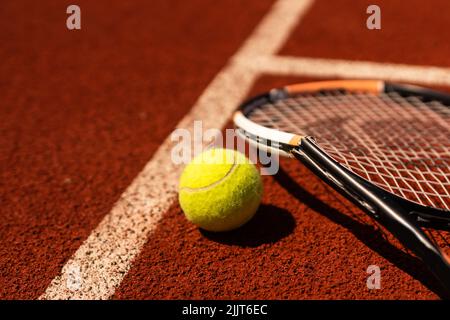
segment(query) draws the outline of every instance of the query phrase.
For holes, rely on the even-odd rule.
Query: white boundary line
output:
[[[182,167],[172,164],[170,157],[172,143],[169,136],[121,197],[112,209],[64,266],[60,275],[53,280],[40,299],[109,299],[130,268],[132,261],[141,250],[149,235],[156,227],[162,216],[175,201],[178,177]],[[179,123],[178,128],[185,128],[192,131],[193,121],[199,119],[203,120],[203,129],[223,127],[230,117],[237,104],[244,98],[259,73],[232,61],[218,74],[204,92],[187,116]],[[254,56],[275,54],[287,38],[299,19],[311,4],[312,0],[279,0],[271,9],[235,56],[236,60],[244,57],[249,58]]]
[[[235,108],[246,95],[257,77],[265,73],[298,76],[358,78],[380,78],[398,81],[412,82],[436,85],[450,85],[450,69],[445,68],[325,59],[275,56],[303,15],[311,5],[313,0],[278,0],[238,52],[231,58],[229,63],[212,81],[192,109],[176,127],[192,130],[194,120],[203,120],[203,130],[222,127],[229,119]],[[182,168],[169,161],[172,143],[168,137],[111,210],[65,265],[60,274],[53,280],[40,299],[106,299],[110,298],[129,270],[134,258],[141,250],[149,235],[156,227],[162,216],[176,200],[178,177]],[[70,281],[78,281],[78,287]],[[78,274],[81,279],[75,279]]]
[[[296,76],[329,77],[381,79],[395,81],[411,82],[432,85],[450,85],[450,68],[445,68],[429,66],[420,66],[400,64],[342,60],[334,59],[327,59],[300,57],[278,56],[258,56],[260,57],[245,58],[236,62],[241,64],[247,68],[251,68],[263,73]]]

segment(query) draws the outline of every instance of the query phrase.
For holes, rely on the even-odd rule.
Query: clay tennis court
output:
[[[80,0],[76,2],[82,13],[82,30],[67,30],[66,23],[68,1],[9,1],[2,1],[0,12],[0,206],[0,299],[437,299],[442,297],[439,285],[421,262],[407,252],[368,217],[296,161],[282,160],[280,172],[274,176],[263,176],[264,194],[260,210],[248,224],[232,232],[215,234],[202,231],[186,220],[177,201],[177,182],[183,167],[170,162],[171,134],[177,127],[192,130],[193,120],[202,120],[205,129],[232,127],[231,114],[246,97],[291,83],[332,79],[370,78],[412,83],[450,92],[449,2],[445,0],[378,1],[352,0],[286,0],[94,1]],[[376,3],[381,9],[381,30],[368,30],[366,7]],[[368,289],[366,283],[369,265],[380,266],[381,289]]]

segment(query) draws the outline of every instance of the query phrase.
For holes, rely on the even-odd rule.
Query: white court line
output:
[[[109,299],[130,268],[132,261],[141,250],[149,235],[156,227],[162,216],[175,201],[177,181],[182,168],[172,163],[169,158],[173,144],[168,137],[114,206],[97,227],[83,243],[62,269],[61,274],[52,281],[40,299]],[[313,0],[278,0],[228,65],[216,76],[193,107],[190,113],[176,127],[192,130],[194,120],[203,120],[203,130],[223,127],[238,104],[245,96],[259,74],[257,70],[250,70],[241,64],[234,63],[234,59],[241,61],[240,57],[249,57],[263,55],[273,55],[285,41],[300,18],[311,4]],[[82,279],[75,279],[79,274]]]
[[[329,77],[382,79],[385,80],[411,82],[432,85],[443,85],[450,86],[450,68],[445,68],[430,66],[418,66],[401,64],[383,63],[360,61],[298,57],[280,56],[260,56],[258,57],[239,57],[240,60],[235,62],[241,64],[247,68],[251,68],[263,73],[296,76]]]

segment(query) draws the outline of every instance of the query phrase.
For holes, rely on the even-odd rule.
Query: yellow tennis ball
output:
[[[186,167],[181,176],[179,184],[179,202],[188,220],[203,229],[210,231],[227,231],[238,228],[250,220],[257,210],[261,201],[263,188],[261,178],[256,166],[249,161],[242,153],[233,150],[217,148],[207,150],[193,159]]]

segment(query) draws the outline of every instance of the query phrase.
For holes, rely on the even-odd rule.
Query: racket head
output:
[[[435,215],[450,217],[450,99],[447,94],[411,85],[402,85],[376,80],[347,80],[343,81],[325,81],[290,85],[280,89],[274,89],[267,93],[254,98],[242,104],[233,117],[238,135],[254,146],[284,156],[292,157],[294,149],[301,149],[302,139],[312,136],[323,151],[332,159],[356,175],[390,193],[414,204],[438,210]]]

